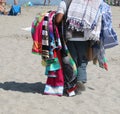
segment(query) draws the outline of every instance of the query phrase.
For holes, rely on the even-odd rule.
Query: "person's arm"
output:
[[[5,9],[4,8],[1,4],[0,6],[0,12],[4,12]]]
[[[56,24],[59,24],[62,20],[66,11],[66,5],[64,1],[60,2],[60,3],[57,10],[56,14],[55,19]]]
[[[55,23],[58,24],[61,22],[64,16],[65,15],[61,13],[57,13],[59,14],[56,14],[55,19]]]

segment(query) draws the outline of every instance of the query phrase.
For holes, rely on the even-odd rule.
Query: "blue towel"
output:
[[[11,9],[10,10],[8,15],[12,15],[15,16],[19,13],[21,13],[21,7],[18,5],[12,5]]]

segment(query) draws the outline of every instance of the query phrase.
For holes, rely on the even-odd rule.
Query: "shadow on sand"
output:
[[[17,91],[21,92],[30,93],[38,93],[43,94],[44,88],[45,86],[46,85],[40,82],[32,83],[23,83],[11,81],[12,82],[8,82],[0,83],[0,88],[1,88],[5,90]]]

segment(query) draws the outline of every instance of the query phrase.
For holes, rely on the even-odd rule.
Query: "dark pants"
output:
[[[78,73],[77,77],[78,81],[86,82],[87,80],[87,76],[86,69],[88,62],[87,57],[87,53],[89,45],[89,41],[68,41],[67,44],[69,51],[72,57],[75,62],[77,67]]]

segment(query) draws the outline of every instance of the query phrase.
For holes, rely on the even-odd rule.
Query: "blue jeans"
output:
[[[87,80],[87,74],[86,69],[88,62],[87,57],[87,53],[89,45],[89,41],[68,41],[67,44],[69,51],[72,57],[76,64],[78,72],[77,76],[77,80],[79,81],[86,82]]]

